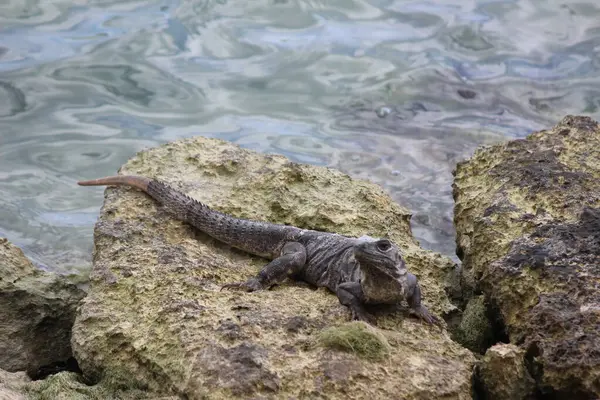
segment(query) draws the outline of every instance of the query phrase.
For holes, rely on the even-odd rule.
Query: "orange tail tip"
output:
[[[150,183],[151,179],[144,177],[140,176],[126,175],[120,175],[116,176],[113,176],[91,180],[83,181],[79,181],[77,185],[84,186],[105,186],[109,185],[124,186],[129,186],[138,188],[145,191]]]

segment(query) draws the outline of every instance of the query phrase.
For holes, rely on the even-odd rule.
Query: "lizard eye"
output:
[[[377,249],[383,252],[386,252],[391,249],[392,246],[390,242],[386,240],[382,240],[377,243]]]

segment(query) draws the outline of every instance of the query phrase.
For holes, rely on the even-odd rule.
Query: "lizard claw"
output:
[[[254,277],[244,282],[237,282],[223,285],[220,290],[233,288],[243,290],[247,292],[251,292],[258,291],[263,289],[262,285]]]
[[[425,306],[421,305],[418,309],[413,309],[412,312],[419,318],[425,322],[430,325],[435,325],[440,327],[442,326],[440,318],[433,314],[431,314]]]

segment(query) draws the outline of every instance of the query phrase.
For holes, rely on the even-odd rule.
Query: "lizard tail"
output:
[[[120,175],[118,176],[113,176],[91,180],[83,181],[79,181],[77,185],[84,186],[103,186],[107,185],[126,186],[134,187],[142,190],[147,192],[148,186],[152,179],[140,176],[128,175]]]
[[[179,220],[186,222],[218,240],[249,253],[269,258],[274,257],[291,234],[296,233],[300,229],[292,227],[242,219],[213,210],[206,205],[178,190],[162,182],[141,176],[119,175],[99,179],[77,182],[82,186],[124,185],[140,189],[161,204]]]

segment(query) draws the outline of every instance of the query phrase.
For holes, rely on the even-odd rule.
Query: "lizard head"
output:
[[[373,240],[362,241],[354,246],[354,255],[356,260],[360,263],[361,269],[366,270],[372,270],[374,269],[396,278],[405,273],[406,269],[404,261],[402,258],[399,248],[388,239]]]

